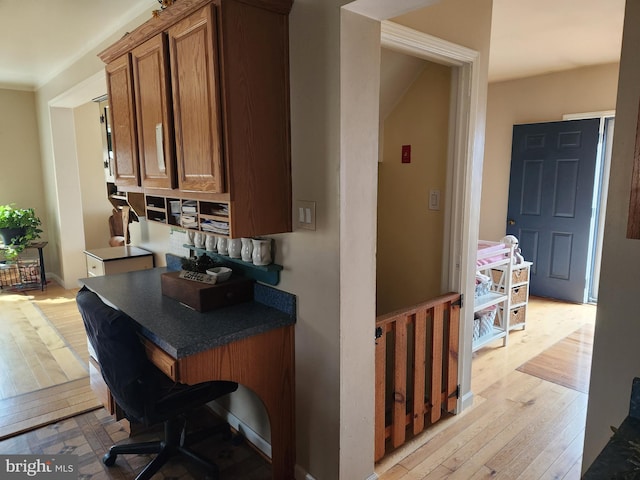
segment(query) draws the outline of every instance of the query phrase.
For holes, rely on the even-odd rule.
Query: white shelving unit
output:
[[[503,339],[503,346],[507,345],[509,332],[515,329],[524,329],[526,325],[526,316],[529,294],[530,269],[533,263],[526,261],[513,265],[514,247],[496,242],[479,241],[477,261],[477,271],[493,279],[490,290],[487,294],[475,298],[474,307],[474,314],[496,305],[495,319],[491,331],[473,340],[473,352],[478,349],[498,339]]]
[[[510,289],[505,290],[509,292],[508,301],[504,307],[506,312],[508,312],[509,330],[520,329],[524,329],[526,325],[526,316],[529,294],[530,269],[533,262],[526,261],[516,265],[512,265],[510,273],[511,281]],[[499,281],[499,277],[505,273],[499,270],[492,270],[492,277],[494,282]]]
[[[472,350],[475,351],[489,343],[499,339],[503,339],[503,345],[506,346],[508,341],[509,323],[509,314],[504,312],[510,312],[509,305],[509,297],[508,293],[512,291],[512,276],[511,272],[513,251],[513,247],[495,242],[484,242],[479,242],[478,254],[477,258],[478,262],[477,271],[493,279],[489,293],[475,298],[474,305],[474,314],[495,306],[497,307],[494,321],[490,332],[478,337],[473,340]]]

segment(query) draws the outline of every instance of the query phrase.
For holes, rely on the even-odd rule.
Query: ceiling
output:
[[[32,89],[45,84],[81,57],[90,51],[130,20],[148,11],[151,18],[151,11],[160,7],[156,0],[0,0],[0,87]]]
[[[615,62],[619,59],[624,6],[625,0],[494,0],[490,63],[490,81],[502,80],[593,64]],[[159,7],[157,0],[0,0],[0,87],[33,89],[43,85],[97,45],[128,20]]]
[[[623,26],[625,0],[493,0],[493,9],[489,72],[489,81],[498,81],[592,65],[619,61]]]

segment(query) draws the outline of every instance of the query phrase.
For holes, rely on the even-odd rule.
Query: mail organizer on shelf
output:
[[[175,271],[161,274],[161,286],[162,294],[172,298],[200,312],[205,312],[217,308],[253,300],[253,280],[239,275],[233,275],[228,281],[212,285],[179,277],[180,271]]]

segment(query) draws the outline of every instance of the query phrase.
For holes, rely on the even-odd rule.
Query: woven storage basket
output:
[[[527,300],[527,285],[523,285],[518,287],[514,287],[511,292],[511,301],[512,305],[523,303]]]
[[[477,340],[483,337],[492,333],[497,310],[495,307],[489,309],[483,310],[475,313],[474,317],[474,321],[473,340]]]

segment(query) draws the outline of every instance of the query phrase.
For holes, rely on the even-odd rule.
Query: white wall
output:
[[[42,172],[40,161],[39,143],[35,96],[34,92],[0,89],[0,168],[2,172],[0,176],[0,204],[8,204],[15,203],[17,208],[34,208],[37,214],[43,223],[41,238],[47,239],[48,233]],[[48,253],[49,248],[45,248],[45,257]]]
[[[623,41],[616,111],[616,118],[602,260],[602,265],[595,331],[583,460],[583,467],[589,466],[611,436],[610,426],[618,426],[628,413],[632,379],[640,374],[640,322],[638,322],[640,273],[640,241],[626,239],[626,232],[632,171],[636,147],[636,134],[640,93],[640,30],[636,27],[640,21],[640,2],[628,0],[626,6]]]
[[[52,128],[53,150],[56,160],[54,171],[55,184],[58,194],[58,208],[61,213],[57,218],[58,231],[65,237],[65,241],[60,243],[60,253],[59,276],[63,280],[65,288],[74,288],[77,284],[75,280],[86,276],[86,264],[83,252],[85,244],[84,230],[82,215],[73,214],[82,208],[82,199],[80,191],[80,175],[76,147],[76,141],[72,109],[64,108],[51,108],[50,113]]]
[[[76,146],[80,183],[82,215],[85,238],[84,248],[89,249],[109,247],[110,230],[108,223],[108,219],[112,212],[112,205],[107,199],[103,163],[102,129],[104,125],[99,122],[101,111],[97,102],[88,102],[72,110],[75,129]]]
[[[449,141],[449,119],[451,80],[451,67],[429,62],[422,62],[422,71],[384,121],[383,158],[378,164],[377,293],[377,315],[382,314],[434,298],[442,293],[442,268],[447,164]],[[439,210],[429,209],[429,195],[432,188],[441,192],[441,205]],[[411,163],[401,163],[402,145],[411,145]]]

